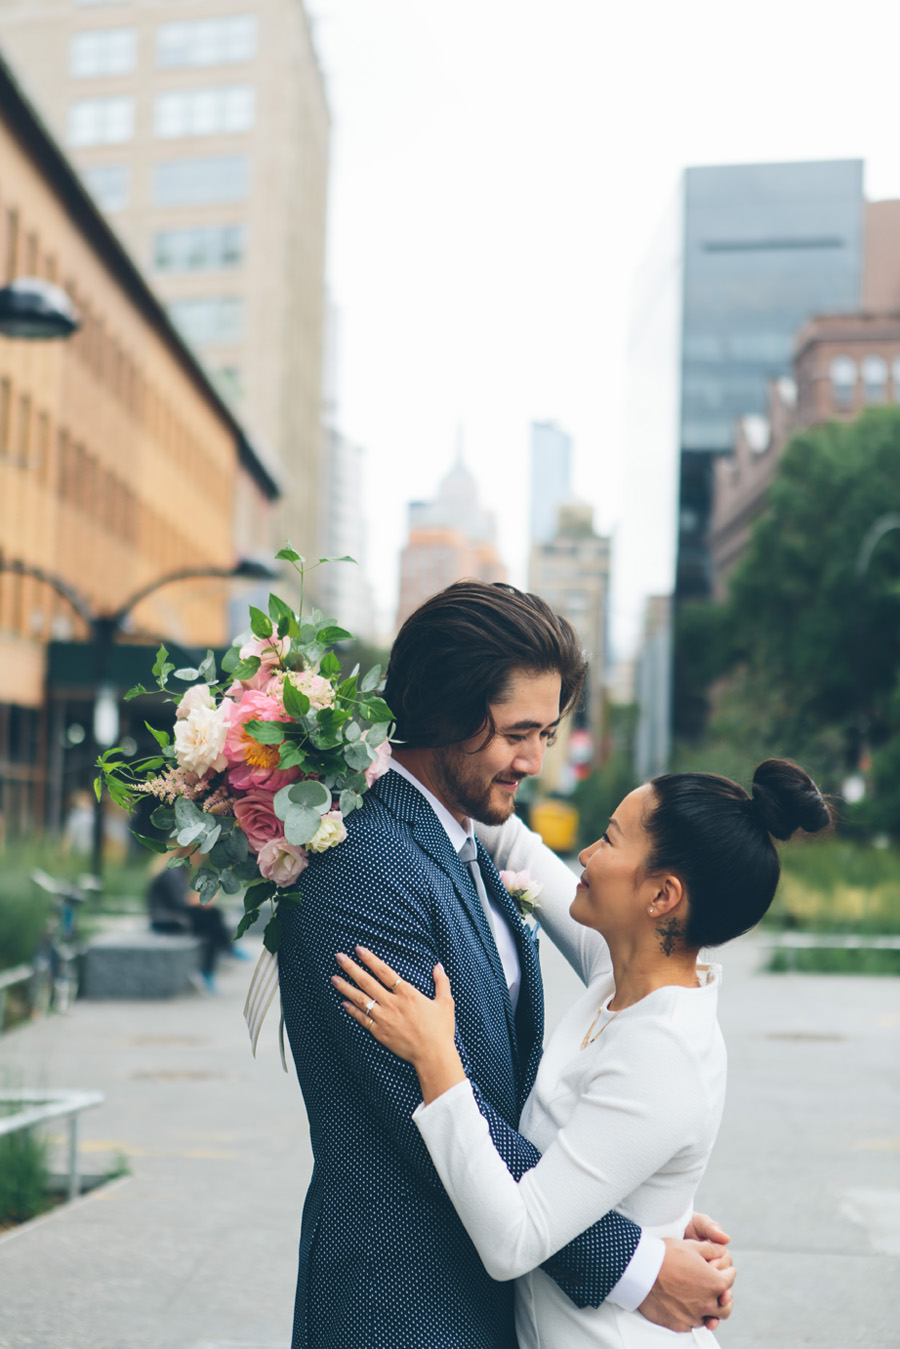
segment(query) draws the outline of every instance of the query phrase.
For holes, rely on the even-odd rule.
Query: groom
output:
[[[490,1280],[451,1205],[410,1116],[421,1098],[414,1069],[384,1049],[344,1012],[329,978],[338,971],[334,953],[365,945],[430,996],[434,964],[443,963],[455,997],[459,1050],[496,1146],[517,1179],[540,1157],[515,1128],[541,1059],[543,1004],[537,949],[482,846],[475,844],[471,821],[499,824],[513,812],[518,783],[539,771],[547,743],[581,694],[586,668],[575,631],[540,599],[503,586],[462,581],[433,597],[407,620],[392,649],[385,696],[396,717],[398,747],[392,765],[348,819],[345,843],[312,859],[303,877],[303,902],[285,914],[279,961],[284,1016],[309,1119],[314,1168],[304,1207],[292,1349],[515,1349],[512,1284]],[[677,1330],[727,1313],[732,1272],[707,1263],[717,1248],[645,1238],[634,1224],[612,1212],[548,1261],[543,1268],[578,1305],[597,1305],[607,1297]],[[702,1219],[695,1235],[724,1235]]]

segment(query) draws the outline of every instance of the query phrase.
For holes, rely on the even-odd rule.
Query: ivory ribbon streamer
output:
[[[249,1030],[253,1055],[256,1056],[257,1045],[262,1026],[269,1008],[278,989],[278,965],[277,956],[264,948],[253,974],[249,988],[243,1014]],[[282,1063],[285,1057],[282,1050]]]

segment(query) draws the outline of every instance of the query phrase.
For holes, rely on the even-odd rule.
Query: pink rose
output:
[[[266,745],[257,742],[246,730],[247,721],[282,721],[286,719],[283,709],[274,698],[259,690],[245,690],[231,715],[231,722],[224,747],[224,754],[229,766],[229,783],[237,791],[249,791],[261,788],[267,791],[275,792],[299,777],[299,768],[279,769],[280,744]]]
[[[274,792],[259,789],[248,792],[235,803],[234,814],[240,827],[247,839],[252,852],[258,854],[266,844],[282,835],[283,826],[275,814],[273,804]]]
[[[376,749],[377,758],[363,771],[368,788],[388,770],[392,754],[391,746],[389,740],[384,740]]]
[[[268,683],[276,669],[281,667],[282,661],[290,648],[290,637],[280,638],[274,635],[269,638],[254,638],[239,649],[239,656],[243,660],[259,656],[261,663],[256,673],[251,679],[242,681],[244,689],[260,690]]]
[[[301,872],[308,865],[308,857],[303,847],[289,844],[283,836],[266,843],[258,854],[257,861],[261,875],[281,887],[293,884]]]

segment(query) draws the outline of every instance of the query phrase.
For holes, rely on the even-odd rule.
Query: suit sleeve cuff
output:
[[[636,1311],[652,1289],[661,1269],[665,1253],[665,1246],[662,1238],[642,1233],[632,1258],[618,1281],[610,1291],[605,1300],[613,1303],[626,1311]]]

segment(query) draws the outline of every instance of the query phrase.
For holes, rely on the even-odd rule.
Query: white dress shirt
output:
[[[521,969],[514,937],[504,914],[492,901],[482,881],[480,886],[476,877],[476,887],[500,957],[514,1014],[521,986]],[[475,841],[474,827],[471,820],[467,820],[467,828],[463,827],[442,802],[407,769],[394,759],[390,764],[391,771],[396,771],[414,786],[428,801],[445,830],[454,849],[458,854],[468,837]]]

